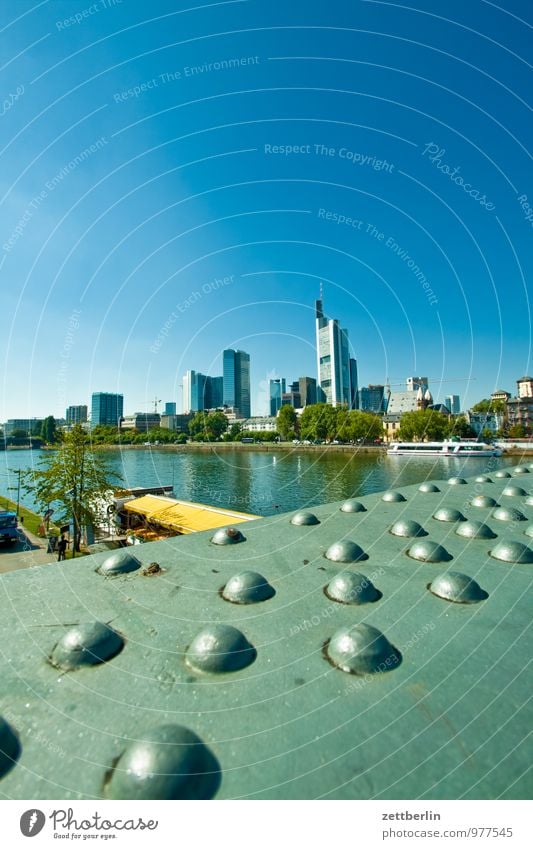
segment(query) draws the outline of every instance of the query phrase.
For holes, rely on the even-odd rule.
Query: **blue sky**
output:
[[[361,0],[304,3],[257,0],[197,4],[155,0],[148,4],[114,0],[33,3],[16,0],[0,5],[2,105],[0,119],[0,268],[3,325],[0,344],[3,366],[0,418],[63,413],[67,404],[89,403],[91,391],[123,391],[126,412],[152,409],[153,398],[181,401],[182,374],[189,368],[220,375],[223,348],[242,348],[251,354],[253,413],[265,412],[268,377],[316,375],[313,304],[323,280],[326,312],[347,326],[362,384],[403,381],[407,375],[428,374],[435,398],[454,392],[472,403],[499,387],[514,391],[516,379],[531,371],[529,282],[532,274],[533,191],[528,143],[531,137],[530,77],[532,13],[527,0],[392,3]]]

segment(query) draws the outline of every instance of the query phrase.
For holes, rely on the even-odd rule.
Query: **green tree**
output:
[[[447,436],[456,436],[462,438],[477,438],[477,433],[470,425],[465,416],[458,416],[450,420],[448,432]]]
[[[228,436],[230,441],[237,441],[241,439],[242,433],[242,425],[238,422],[234,422],[229,429]]]
[[[485,427],[486,428],[483,428],[480,434],[481,439],[486,442],[489,441],[493,440],[494,436],[494,432],[489,428]]]
[[[293,406],[289,405],[283,405],[280,409],[277,418],[277,425],[278,431],[283,440],[287,441],[294,438],[296,434],[298,421],[296,412]]]
[[[525,427],[521,424],[516,424],[509,427],[508,434],[510,438],[518,439],[526,437],[526,431]]]
[[[383,438],[383,422],[381,417],[374,414],[361,411],[350,411],[348,422],[349,441],[368,440],[374,441],[374,440]]]
[[[220,410],[207,415],[205,428],[208,438],[214,440],[218,439],[227,431],[228,423],[227,417]]]
[[[116,444],[119,439],[120,435],[118,427],[110,425],[98,425],[90,429],[90,441],[94,444]]]
[[[59,511],[58,521],[63,524],[72,521],[74,526],[73,553],[80,550],[81,532],[84,526],[97,524],[99,517],[99,506],[120,479],[120,476],[109,470],[104,459],[92,452],[90,438],[80,425],[75,425],[59,445],[58,450],[49,454],[40,464],[42,468],[28,471],[24,474],[23,483],[24,490],[32,495],[43,511],[52,506]]]
[[[401,440],[407,441],[411,440],[416,441],[436,441],[444,439],[448,431],[449,425],[447,416],[439,412],[432,410],[422,410],[418,411],[404,413],[401,418],[399,436]]]
[[[506,405],[505,401],[501,400],[483,399],[477,403],[471,408],[473,412],[477,412],[481,413],[486,412],[490,412],[503,413],[506,409]]]
[[[43,421],[41,429],[41,436],[44,442],[48,444],[52,444],[58,441],[59,435],[57,431],[55,416],[51,415],[46,417]]]

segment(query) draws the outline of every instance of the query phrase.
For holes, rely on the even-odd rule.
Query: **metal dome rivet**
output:
[[[474,539],[491,539],[497,536],[488,525],[476,520],[471,520],[463,523],[459,524],[455,531],[458,536]]]
[[[413,544],[407,553],[410,558],[420,561],[432,563],[435,562],[445,562],[452,559],[452,555],[441,545],[436,542],[428,540],[423,540]]]
[[[119,653],[124,646],[124,640],[120,634],[108,625],[101,622],[92,622],[73,626],[64,634],[53,649],[50,659],[52,665],[66,671],[73,670],[81,667],[99,664],[109,660]]]
[[[511,471],[513,476],[518,475],[522,475],[530,473],[529,467],[525,466],[519,466],[521,465],[514,467],[515,468]]]
[[[331,638],[326,649],[327,655],[332,664],[347,673],[362,675],[391,671],[401,663],[401,654],[378,629],[365,623],[362,623],[351,627],[339,629]]]
[[[495,474],[496,479],[497,478],[507,478],[511,477],[511,475],[508,471],[504,470],[498,470]]]
[[[470,501],[470,506],[474,507],[483,508],[490,508],[497,507],[498,503],[493,497],[485,495],[477,495]]]
[[[299,526],[306,526],[317,525],[320,523],[316,515],[311,512],[304,511],[300,511],[293,515],[291,519],[291,524]]]
[[[466,604],[477,603],[488,598],[488,593],[482,589],[475,580],[464,574],[456,572],[448,572],[440,575],[431,582],[429,589],[433,594],[448,601]]]
[[[381,501],[390,503],[394,503],[405,502],[406,500],[405,496],[399,492],[395,491],[388,491],[383,494]]]
[[[346,563],[355,562],[368,559],[368,556],[359,545],[352,541],[348,540],[342,540],[332,544],[326,551],[325,556],[329,561]]]
[[[220,783],[220,767],[214,756],[198,736],[188,729],[178,725],[166,725],[157,728],[147,733],[144,738],[130,743],[120,756],[110,772],[104,791],[106,798],[119,799],[205,800],[214,797]]]
[[[437,510],[433,515],[433,519],[440,521],[453,523],[466,521],[465,517],[459,510],[452,508],[446,507],[442,507]]]
[[[375,587],[369,578],[359,573],[353,572],[343,572],[336,575],[330,582],[325,589],[325,593],[330,599],[344,604],[361,605],[367,603],[371,603],[381,598],[381,594]]]
[[[533,562],[533,550],[522,543],[515,541],[500,541],[490,552],[491,557],[495,559],[510,563],[528,564]]]
[[[211,542],[217,545],[226,545],[239,543],[245,541],[245,538],[239,529],[232,527],[226,528],[219,528],[215,533],[211,539]]]
[[[186,662],[194,671],[218,673],[235,671],[250,665],[256,658],[256,650],[249,642],[241,631],[232,626],[220,624],[214,624],[205,628],[193,639],[186,653]]]
[[[227,601],[238,604],[251,604],[261,602],[269,599],[275,595],[275,590],[261,574],[253,571],[245,571],[231,577],[226,584],[222,592],[222,597]]]
[[[434,484],[430,482],[423,482],[418,488],[419,491],[425,493],[435,493],[440,492],[440,489]]]
[[[529,493],[521,487],[514,485],[507,485],[502,491],[502,496],[513,497],[526,497]]]
[[[96,571],[105,576],[113,576],[132,572],[138,570],[141,565],[140,561],[133,555],[126,551],[112,553],[99,566]]]
[[[518,510],[514,508],[498,507],[493,511],[491,515],[496,519],[502,521],[527,521],[526,516]]]
[[[419,523],[413,520],[401,519],[394,523],[389,531],[393,535],[403,537],[418,537],[425,536],[428,534]]]
[[[461,477],[450,477],[447,482],[450,485],[466,485],[467,483],[466,479],[465,479]]]
[[[340,510],[346,513],[351,513],[366,512],[366,509],[362,503],[354,499],[348,499],[341,505]]]
[[[485,475],[480,475],[475,478],[475,482],[478,483],[492,483],[492,479],[489,476]]]
[[[15,764],[19,757],[21,752],[21,748],[18,736],[14,729],[4,718],[0,716],[0,778],[7,774]]]

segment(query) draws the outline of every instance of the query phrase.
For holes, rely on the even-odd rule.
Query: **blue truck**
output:
[[[17,514],[12,511],[0,511],[0,541],[10,544],[17,542],[19,538],[18,531]]]

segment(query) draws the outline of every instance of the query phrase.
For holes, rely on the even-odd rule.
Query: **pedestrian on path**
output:
[[[58,542],[58,561],[65,560],[66,556],[67,542],[63,533]]]

